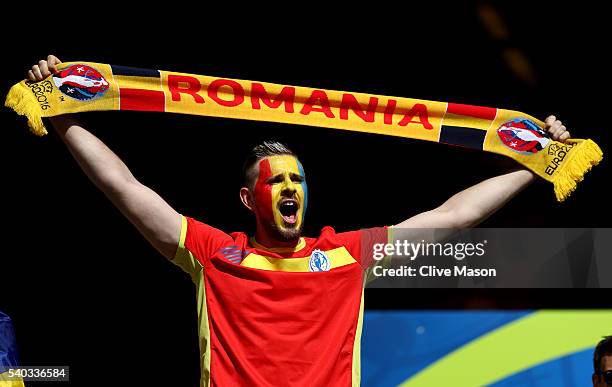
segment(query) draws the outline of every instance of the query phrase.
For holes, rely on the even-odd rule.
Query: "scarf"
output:
[[[558,201],[563,201],[573,192],[585,173],[602,160],[603,154],[598,145],[590,139],[571,139],[564,143],[553,141],[543,129],[545,123],[529,115],[517,111],[479,106],[301,87],[259,82],[86,62],[70,62],[58,65],[58,72],[39,82],[23,81],[13,86],[6,97],[5,105],[21,115],[26,115],[31,132],[41,136],[47,133],[41,118],[64,114],[91,111],[120,110],[166,112],[286,123],[371,133],[437,142],[500,154],[510,157],[554,185],[554,191]]]

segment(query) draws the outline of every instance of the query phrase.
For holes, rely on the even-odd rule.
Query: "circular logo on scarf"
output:
[[[55,86],[65,95],[74,99],[82,101],[88,101],[96,98],[104,94],[109,89],[109,83],[95,68],[86,65],[78,64],[69,67],[57,73],[52,76]]]
[[[502,142],[511,149],[520,153],[531,155],[540,151],[546,147],[550,141],[546,133],[533,122],[523,118],[516,118],[503,124],[497,129],[497,133]]]
[[[310,257],[309,264],[309,269],[311,272],[315,272],[330,271],[330,261],[326,254],[322,251],[318,249],[314,249]]]

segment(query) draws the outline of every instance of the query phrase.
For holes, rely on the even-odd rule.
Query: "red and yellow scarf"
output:
[[[544,179],[553,183],[557,200],[562,201],[568,197],[586,172],[601,161],[603,153],[593,140],[572,139],[565,143],[551,140],[543,130],[543,122],[529,115],[517,111],[460,104],[301,87],[137,68],[85,62],[71,62],[58,65],[58,72],[39,82],[22,81],[12,87],[6,99],[5,105],[21,115],[27,116],[30,130],[37,135],[47,134],[41,118],[70,113],[109,110],[128,110],[166,112],[298,124],[372,133],[438,142],[496,153],[511,157]]]

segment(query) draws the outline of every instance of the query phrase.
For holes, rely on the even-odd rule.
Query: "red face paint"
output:
[[[255,200],[257,205],[257,209],[256,213],[261,217],[267,221],[274,221],[272,205],[272,187],[265,182],[272,176],[271,167],[268,159],[264,159],[259,162],[259,175],[255,185],[254,192]]]

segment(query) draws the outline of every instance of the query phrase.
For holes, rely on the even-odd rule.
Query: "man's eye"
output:
[[[282,182],[283,180],[282,176],[278,177],[278,176],[272,178],[267,181],[268,184],[276,184]]]

